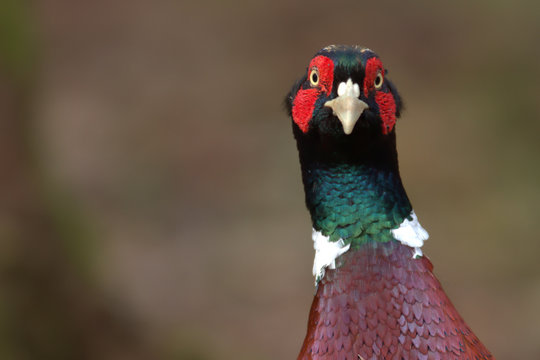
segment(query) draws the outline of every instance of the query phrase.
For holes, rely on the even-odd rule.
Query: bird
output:
[[[422,246],[429,236],[418,220],[400,178],[396,145],[396,121],[401,115],[403,103],[395,85],[387,78],[388,72],[377,54],[368,48],[356,45],[330,45],[319,50],[310,61],[304,74],[294,84],[285,99],[285,106],[291,120],[299,156],[306,205],[311,217],[315,256],[313,268],[316,290],[309,314],[307,331],[298,359],[374,360],[387,359],[461,359],[494,359],[492,355],[461,317],[434,274],[432,262],[422,253]]]

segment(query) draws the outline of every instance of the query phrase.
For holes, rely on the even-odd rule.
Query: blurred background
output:
[[[142,1],[1,0],[0,13],[0,359],[295,359],[304,336],[313,293],[311,225],[304,203],[298,160],[289,120],[282,108],[282,99],[318,49],[331,43],[362,44],[377,51],[407,104],[397,128],[402,177],[419,218],[431,236],[424,249],[435,265],[435,272],[464,318],[498,359],[540,359],[540,244],[538,232],[540,209],[540,109],[540,14],[538,2],[532,0],[467,2],[393,1]]]

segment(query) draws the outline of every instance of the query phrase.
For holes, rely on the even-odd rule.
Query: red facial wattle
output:
[[[368,59],[365,69],[364,89],[364,95],[367,97],[370,92],[375,91],[375,100],[379,108],[379,112],[382,122],[382,130],[383,134],[387,134],[391,132],[396,122],[396,104],[393,95],[389,92],[384,92],[382,89],[378,90],[375,89],[375,79],[379,73],[384,74],[384,69],[381,60],[378,58],[375,57]]]
[[[309,125],[314,109],[316,100],[320,94],[320,90],[315,88],[309,89],[300,89],[297,94],[293,102],[292,112],[292,116],[294,121],[298,126],[302,132],[306,133],[308,131]]]
[[[312,117],[316,102],[320,95],[324,93],[327,95],[331,94],[333,81],[334,64],[331,59],[325,56],[319,55],[312,60],[308,68],[308,77],[313,68],[317,68],[319,80],[318,85],[307,89],[300,89],[297,94],[293,102],[292,111],[293,120],[298,126],[302,132],[306,133],[309,128],[309,123]]]
[[[314,113],[316,102],[322,94],[330,95],[334,78],[334,64],[331,59],[323,55],[319,55],[312,59],[308,68],[308,79],[311,72],[315,67],[318,71],[319,80],[317,85],[312,85],[307,88],[301,87],[294,98],[292,106],[292,116],[294,121],[302,132],[306,133],[309,129],[309,125]],[[363,92],[366,99],[372,92],[378,107],[382,123],[381,125],[383,134],[387,134],[391,132],[396,122],[396,105],[395,100],[391,92],[385,92],[389,89],[375,88],[375,81],[379,73],[384,75],[384,69],[381,60],[375,56],[367,60],[365,68],[365,75],[363,87]]]
[[[391,93],[386,93],[382,91],[377,91],[375,95],[375,99],[379,107],[380,116],[382,120],[382,130],[383,134],[387,134],[391,132],[396,122],[396,115],[395,117],[396,110],[396,106],[394,98]]]

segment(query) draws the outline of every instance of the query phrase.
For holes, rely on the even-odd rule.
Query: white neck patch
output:
[[[315,286],[324,276],[326,266],[331,269],[335,269],[335,260],[341,255],[349,250],[350,244],[345,245],[343,239],[334,242],[329,240],[329,236],[325,236],[319,231],[312,229],[312,238],[314,242],[315,256],[313,268],[313,274],[315,277]]]
[[[319,231],[312,229],[312,238],[314,243],[315,255],[313,270],[313,274],[315,277],[315,286],[324,276],[326,268],[335,269],[335,262],[338,257],[349,250],[351,244],[345,244],[344,240],[340,239],[334,242],[329,240],[329,236],[325,236]],[[420,224],[413,209],[410,215],[412,217],[412,221],[405,218],[398,228],[390,231],[394,238],[401,243],[414,249],[413,259],[423,256],[421,248],[424,242],[429,238],[429,234]]]
[[[412,217],[412,221],[409,221],[406,217],[397,229],[391,230],[393,237],[397,240],[403,244],[413,248],[415,251],[413,255],[413,258],[421,257],[423,254],[420,248],[422,247],[424,242],[429,238],[429,234],[420,224],[413,209],[410,215]]]

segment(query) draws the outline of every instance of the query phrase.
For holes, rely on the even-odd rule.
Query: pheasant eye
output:
[[[379,72],[376,77],[374,81],[374,85],[377,90],[381,89],[383,82],[383,76],[381,72]]]
[[[313,68],[311,71],[309,79],[312,86],[317,86],[319,83],[319,72],[317,68]]]

